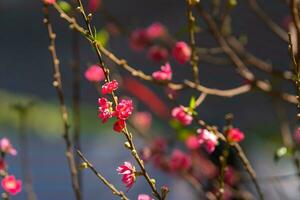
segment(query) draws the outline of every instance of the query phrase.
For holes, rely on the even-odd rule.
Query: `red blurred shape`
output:
[[[146,105],[158,116],[166,119],[169,114],[168,108],[167,107],[163,101],[149,88],[140,82],[134,79],[129,77],[125,77],[123,81],[123,83],[124,89],[136,97]]]

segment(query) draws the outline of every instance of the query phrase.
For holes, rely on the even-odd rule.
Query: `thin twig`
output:
[[[119,190],[112,184],[103,176],[96,170],[93,166],[85,157],[81,152],[80,150],[77,150],[77,153],[78,155],[91,171],[100,179],[103,183],[104,184],[111,190],[113,195],[119,196],[122,200],[129,200],[129,199],[123,192]]]
[[[288,42],[288,39],[287,32],[284,30],[270,18],[258,4],[256,0],[248,0],[248,2],[250,6],[253,11],[270,29],[272,31],[280,38],[285,41]]]
[[[81,150],[80,133],[80,80],[80,56],[79,41],[78,32],[74,30],[72,33],[72,41],[71,45],[72,53],[72,61],[71,65],[72,73],[72,108],[73,120],[72,118],[74,130],[73,131],[73,138],[74,144],[77,149]],[[78,171],[78,178],[80,189],[82,189],[82,180],[81,171]],[[77,156],[75,156],[75,161],[77,167],[79,164],[79,160]]]
[[[97,45],[100,51],[113,62],[117,65],[121,67],[125,70],[129,72],[132,76],[137,77],[145,81],[148,81],[160,85],[165,85],[174,90],[180,90],[186,87],[185,86],[196,89],[200,92],[204,92],[210,95],[215,95],[219,96],[219,92],[215,93],[214,90],[209,90],[211,89],[201,85],[199,87],[195,84],[188,84],[192,81],[185,80],[185,84],[181,84],[169,82],[163,82],[157,81],[150,76],[145,74],[142,70],[137,70],[133,67],[129,66],[126,60],[118,58],[118,57],[102,46]],[[271,95],[276,96],[290,103],[294,104],[298,101],[295,96],[285,93],[281,93],[277,91],[272,90],[271,86],[267,83],[263,81],[257,81],[253,84],[264,92],[265,92]],[[87,30],[86,30],[77,23],[75,19],[69,16],[56,4],[54,4],[55,9],[59,12],[61,17],[67,21],[70,24],[70,28],[74,29],[78,31],[87,39],[92,43],[97,43],[97,41],[89,35]],[[229,97],[235,95],[229,94],[227,96],[226,92],[220,92],[223,94],[220,96],[225,96]],[[246,90],[246,85],[244,89]],[[245,92],[240,92],[243,93]]]
[[[199,77],[198,60],[199,60],[198,57],[196,50],[195,31],[195,18],[193,15],[192,8],[193,10],[193,0],[186,0],[187,2],[187,8],[188,26],[189,36],[191,51],[191,58],[190,62],[191,64],[195,83],[199,84]]]
[[[57,56],[55,42],[56,35],[53,30],[52,26],[49,20],[49,13],[48,4],[44,2],[44,25],[45,23],[47,29],[50,42],[49,49],[53,62],[53,68],[54,72],[53,77],[54,78],[53,85],[56,90],[59,101],[63,124],[63,131],[64,129],[63,137],[65,141],[66,145],[66,155],[68,162],[71,175],[72,186],[77,200],[81,200],[81,196],[78,179],[76,166],[75,163],[73,152],[72,143],[70,139],[69,132],[68,117],[67,108],[65,103],[62,85],[60,69],[60,64],[59,60]]]

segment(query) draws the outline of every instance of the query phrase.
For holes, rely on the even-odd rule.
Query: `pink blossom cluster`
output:
[[[191,50],[189,46],[183,41],[179,41],[174,43],[168,41],[173,41],[164,25],[158,22],[156,22],[145,28],[139,28],[133,31],[130,36],[129,42],[132,49],[136,51],[140,51],[147,48],[148,52],[147,54],[149,59],[156,62],[166,61],[171,53],[173,57],[179,64],[183,64],[190,60],[191,54]]]
[[[98,112],[99,112],[98,116],[102,121],[104,123],[108,121],[111,117],[116,117],[117,119],[113,127],[116,132],[121,132],[125,127],[125,122],[132,113],[133,111],[133,104],[132,100],[128,99],[121,99],[113,109],[113,103],[110,101],[105,97],[102,97],[98,99],[98,103],[99,107]],[[111,80],[113,81],[108,82],[103,85],[102,86],[102,95],[111,94],[116,90],[118,89],[118,82],[115,80]]]
[[[13,196],[21,192],[22,188],[22,181],[17,179],[16,179],[14,175],[8,175],[7,170],[7,165],[4,159],[5,155],[8,154],[13,155],[11,156],[16,156],[17,152],[16,150],[11,143],[9,139],[4,137],[5,138],[0,139],[0,144],[1,156],[2,154],[0,161],[0,171],[3,171],[5,175],[1,182],[1,185],[5,192],[6,192]]]

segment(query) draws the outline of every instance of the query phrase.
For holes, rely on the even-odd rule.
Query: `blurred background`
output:
[[[0,0],[0,137],[10,137],[19,152],[18,126],[20,122],[18,114],[11,106],[17,103],[33,101],[35,105],[28,111],[27,130],[29,137],[29,154],[34,189],[39,199],[47,200],[54,199],[73,199],[66,159],[64,155],[65,146],[61,136],[62,130],[56,93],[52,85],[52,62],[47,48],[49,43],[46,30],[43,23],[42,2],[37,0],[16,1]],[[209,96],[197,111],[202,119],[218,126],[224,125],[224,115],[231,113],[235,115],[234,125],[245,132],[246,139],[242,144],[259,177],[266,177],[296,173],[291,158],[284,158],[274,163],[274,152],[283,145],[281,139],[279,117],[283,112],[290,121],[289,127],[294,131],[296,122],[296,105],[286,103],[257,91],[253,92],[233,98],[224,98]],[[84,71],[92,64],[98,61],[88,42],[84,38],[80,38],[81,96],[81,118],[82,148],[90,161],[110,180],[125,191],[115,169],[126,160],[131,159],[129,152],[123,151],[124,138],[112,131],[111,124],[103,125],[97,117],[97,103],[98,95],[95,87],[84,78]],[[188,41],[188,34],[184,29],[187,23],[185,1],[165,0],[140,1],[136,0],[119,1],[114,0],[103,0],[103,7],[111,14],[129,31],[139,27],[146,27],[155,22],[160,22],[166,26],[171,34],[182,40]],[[287,44],[281,40],[266,27],[251,10],[246,2],[240,0],[233,12],[232,17],[233,35],[246,41],[246,48],[258,57],[271,63],[277,70],[288,70],[290,66]],[[72,93],[72,79],[70,66],[72,59],[71,49],[72,33],[65,22],[59,18],[57,13],[51,8],[51,16],[55,32],[57,33],[57,49],[61,64],[64,91],[68,105],[71,105]],[[212,88],[228,89],[240,85],[244,80],[240,78],[231,64],[220,65],[203,61],[200,56],[200,82]],[[129,64],[149,74],[161,66],[148,60],[145,52],[135,52],[130,49],[127,36],[121,35],[110,35],[107,47],[118,56],[127,60]],[[299,182],[296,177],[286,179],[260,182],[267,199],[299,199]],[[175,200],[188,199],[198,199],[191,187],[180,179],[162,172],[151,165],[147,166],[159,184],[168,185],[171,191],[169,199]],[[83,174],[83,199],[114,199],[110,192],[101,184],[93,174],[86,170]],[[282,1],[260,0],[259,4],[278,24],[284,27],[284,20],[289,14],[289,7]],[[173,132],[160,117],[153,114],[153,124],[150,132],[160,135],[169,135]],[[268,75],[251,68],[260,79],[269,79],[276,87],[294,93],[293,85],[276,79],[270,79]],[[174,69],[174,80],[181,80],[185,77],[193,77],[189,67],[179,65],[169,60]],[[151,193],[143,180],[139,180],[128,195],[134,200],[139,193]],[[209,34],[204,33],[197,36],[197,44],[201,47],[213,47],[217,45]],[[9,158],[10,171],[18,177],[22,177],[19,157]],[[99,30],[108,24],[100,10],[94,14],[93,22]],[[145,83],[151,89],[157,93],[159,98],[167,105],[168,110],[172,108],[160,87]],[[150,110],[144,103],[137,103],[135,109],[141,111]],[[188,104],[189,99],[184,99],[191,93],[187,92],[180,98],[181,103]],[[245,182],[244,187],[255,193],[250,182]],[[137,145],[141,148],[146,144],[137,136]],[[26,199],[23,192],[13,199]],[[120,70],[116,75],[128,76],[127,72]],[[204,26],[202,20],[198,17],[199,27]],[[123,91],[124,96],[133,96],[129,92]],[[115,65],[112,69],[118,69]]]

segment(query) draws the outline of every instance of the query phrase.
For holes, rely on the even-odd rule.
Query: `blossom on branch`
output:
[[[138,200],[155,200],[153,198],[146,194],[139,194],[138,196]]]
[[[183,64],[190,60],[191,55],[191,51],[190,47],[184,42],[182,41],[175,43],[175,46],[172,51],[173,56],[175,59],[176,60],[181,64]]]
[[[243,140],[244,138],[244,133],[242,132],[237,128],[232,128],[230,129],[226,132],[227,136],[227,140],[230,142],[239,142]]]
[[[99,111],[98,117],[103,120],[102,121],[104,124],[108,119],[112,117],[112,103],[105,98],[99,98],[98,101],[99,107],[98,111]]]
[[[125,127],[125,121],[123,120],[119,120],[115,122],[113,128],[116,132],[122,132],[122,131]]]
[[[203,145],[205,149],[206,149],[208,153],[212,153],[215,149],[215,148],[218,144],[218,139],[216,135],[212,132],[207,130],[208,129],[198,129],[197,132],[199,135],[199,141],[200,145]]]
[[[87,80],[91,82],[99,82],[103,80],[104,80],[105,76],[103,71],[100,66],[96,65],[93,65],[91,66],[86,70],[84,75]]]
[[[13,156],[17,155],[17,151],[12,145],[9,139],[4,137],[5,138],[0,139],[0,149],[2,153],[4,153],[9,154]]]
[[[128,99],[122,99],[115,108],[115,110],[113,114],[113,116],[114,116],[121,120],[125,120],[132,114],[133,110],[133,104],[132,100]]]
[[[2,179],[1,184],[2,188],[7,192],[12,195],[15,195],[19,193],[20,191],[21,193],[22,187],[22,181],[20,180],[14,179],[16,178],[12,175],[9,175]]]
[[[172,112],[171,113],[172,117],[181,123],[181,124],[187,126],[185,125],[190,125],[192,122],[193,118],[190,114],[186,112],[183,106],[181,106],[173,108]]]
[[[161,66],[161,70],[159,71],[157,71],[152,73],[152,77],[157,80],[164,81],[168,81],[172,79],[172,71],[171,67],[169,63],[164,64],[166,65]]]
[[[146,30],[148,38],[152,40],[159,38],[161,38],[165,36],[166,34],[166,29],[161,23],[157,22],[156,22],[152,24],[146,29]]]
[[[102,91],[101,89],[102,92],[102,95],[110,94],[114,91],[118,89],[118,82],[115,80],[105,83],[102,87]]]
[[[122,181],[125,185],[127,189],[128,190],[132,187],[136,179],[135,172],[135,168],[132,164],[128,162],[123,162],[125,163],[117,168],[117,172],[121,175],[123,175],[122,180]]]

